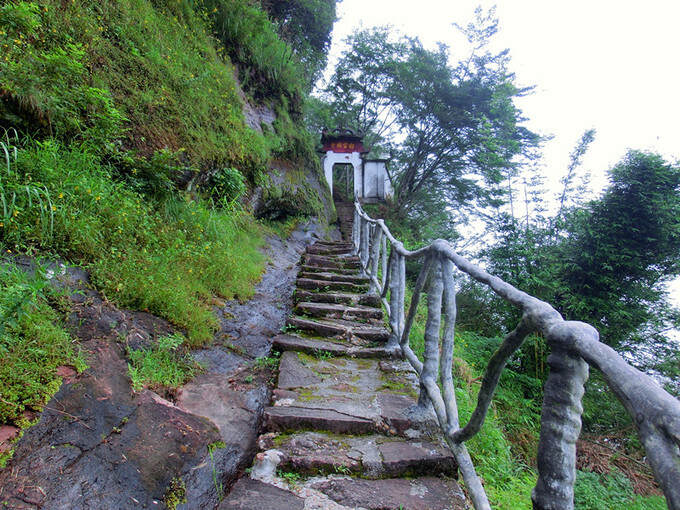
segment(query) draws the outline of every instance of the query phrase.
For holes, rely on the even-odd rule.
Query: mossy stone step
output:
[[[300,268],[300,273],[329,273],[345,275],[357,275],[359,271],[355,268],[346,269],[342,268],[332,267],[316,266],[302,265]]]
[[[346,356],[358,358],[376,358],[381,359],[400,358],[400,349],[389,350],[382,346],[375,346],[373,342],[355,338],[351,344],[346,341],[333,341],[329,339],[308,338],[290,334],[282,334],[273,338],[273,347],[278,350],[283,351],[294,351],[301,352],[317,356]]]
[[[315,244],[307,247],[306,252],[310,254],[323,255],[329,256],[340,255],[350,255],[353,250],[353,246],[344,243],[340,246],[326,245],[321,245]]]
[[[353,256],[347,257],[333,257],[309,254],[305,254],[303,258],[303,264],[320,267],[340,268],[349,269],[360,269],[360,262],[358,258]]]
[[[279,469],[306,475],[331,474],[337,473],[358,475],[370,479],[428,475],[438,475],[457,476],[457,465],[451,450],[440,442],[420,441],[374,434],[357,436],[338,435],[325,432],[304,431],[290,434],[271,433],[260,436],[259,443],[260,448],[265,450],[274,449],[282,453]]]
[[[356,359],[343,357],[316,357],[297,352],[285,351],[281,358],[277,388],[274,392],[273,405],[265,409],[265,423],[270,431],[326,430],[335,433],[363,434],[376,433],[430,441],[435,437],[439,437],[439,430],[433,411],[428,407],[422,408],[417,406],[419,384],[416,374],[407,362],[394,360]]]
[[[334,337],[346,339],[350,339],[354,336],[367,340],[379,342],[386,342],[389,338],[389,333],[385,327],[370,324],[338,319],[313,319],[291,316],[286,321],[287,326],[305,331],[310,331],[323,337]]]
[[[368,277],[356,273],[352,274],[339,274],[332,272],[300,272],[297,278],[301,278],[317,280],[341,282],[346,282],[360,284],[369,284],[370,281]]]
[[[312,480],[306,487],[323,493],[333,501],[347,508],[362,508],[368,510],[461,510],[468,509],[463,491],[455,480],[442,477],[397,478],[376,480],[358,479],[335,475],[329,477],[325,480]]]
[[[357,319],[361,319],[370,320],[368,319],[382,320],[383,316],[383,311],[379,308],[360,306],[351,306],[340,304],[308,302],[299,302],[296,306],[295,313],[299,315],[306,315],[314,317],[321,317],[350,320]]]
[[[333,303],[353,305],[360,305],[379,308],[381,305],[379,296],[370,294],[339,292],[313,292],[300,289],[296,289],[294,296],[296,302],[304,301],[322,303]]]
[[[296,284],[297,287],[303,289],[321,291],[332,291],[336,290],[341,291],[347,291],[361,293],[368,291],[370,285],[366,284],[359,284],[351,282],[332,280],[326,280],[298,277]]]

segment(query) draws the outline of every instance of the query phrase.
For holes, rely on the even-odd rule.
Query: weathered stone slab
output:
[[[297,287],[303,289],[323,291],[332,291],[336,290],[341,291],[347,291],[359,293],[367,292],[368,288],[368,284],[360,284],[349,282],[333,280],[323,280],[300,277],[296,283]]]
[[[301,273],[320,273],[327,272],[331,273],[349,275],[353,275],[357,274],[357,269],[347,269],[331,267],[313,266],[307,265],[303,265],[299,268]]]
[[[354,248],[350,245],[349,246],[345,244],[341,245],[319,245],[318,243],[308,247],[306,251],[310,254],[329,255],[350,255]]]
[[[340,433],[386,433],[394,435],[405,435],[411,433],[431,434],[438,429],[432,410],[417,407],[418,379],[408,363],[401,361],[383,362],[371,359],[331,358],[317,358],[299,353],[289,353],[296,355],[304,366],[318,376],[320,382],[282,394],[277,391],[274,396],[274,407],[267,409],[269,423],[278,431],[304,428],[314,430],[329,430]]]
[[[290,492],[277,487],[248,477],[243,477],[237,482],[228,496],[219,505],[218,510],[303,510],[305,505],[304,499],[296,496]]]
[[[378,296],[370,294],[363,294],[340,292],[313,292],[297,289],[295,293],[294,297],[297,302],[306,301],[311,301],[319,303],[332,303],[369,306],[372,307],[381,307],[380,300]]]
[[[367,480],[344,477],[333,477],[333,478],[312,484],[311,487],[322,492],[338,503],[351,507],[359,507],[371,510],[462,510],[466,508],[464,495],[458,484],[453,480],[431,477],[425,477],[410,479]]]
[[[359,305],[351,306],[340,304],[329,303],[301,302],[296,305],[296,313],[317,317],[323,317],[343,319],[347,320],[360,319],[373,319],[380,320],[384,317],[381,309],[373,307],[366,307]]]
[[[279,368],[278,388],[283,389],[288,389],[299,388],[317,384],[321,382],[321,378],[315,374],[312,370],[304,366],[300,360],[296,352],[289,351],[283,353],[281,357]]]
[[[435,475],[443,474],[456,477],[458,467],[450,450],[444,445],[426,441],[418,441],[380,435],[350,436],[335,435],[327,433],[306,431],[289,435],[268,434],[261,436],[259,442],[262,449],[275,449],[283,454],[278,468],[305,474],[333,473],[356,474],[368,478],[386,478],[404,476]]]
[[[303,263],[307,265],[316,266],[342,268],[360,268],[360,263],[358,257],[347,257],[329,256],[306,254],[303,259]]]
[[[287,320],[286,324],[292,327],[305,331],[309,331],[324,337],[335,337],[347,339],[355,336],[367,340],[379,342],[386,342],[389,338],[389,333],[386,328],[379,326],[375,326],[368,324],[356,323],[339,319],[308,319],[295,316],[291,316]]]
[[[316,355],[327,353],[336,356],[346,356],[358,358],[399,358],[400,354],[400,350],[388,350],[383,347],[371,347],[371,342],[356,338],[358,345],[351,345],[346,342],[341,343],[328,340],[315,339],[305,338],[293,335],[279,335],[273,339],[273,347],[279,350],[288,350],[302,352],[309,354]]]
[[[370,419],[340,413],[329,409],[317,409],[291,406],[281,407],[273,406],[265,409],[264,416],[266,425],[269,430],[280,431],[304,429],[323,430],[329,430],[336,433],[355,434],[362,434],[374,432],[376,427]]]
[[[354,283],[360,285],[365,284],[369,284],[369,279],[365,276],[359,275],[354,272],[354,274],[340,274],[333,272],[300,272],[298,278],[326,281]]]

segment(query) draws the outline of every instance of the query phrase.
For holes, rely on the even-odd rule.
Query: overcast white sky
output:
[[[584,167],[592,171],[593,185],[597,190],[606,183],[604,172],[624,155],[627,148],[654,150],[674,161],[680,158],[680,96],[680,60],[680,0],[608,0],[499,0],[495,2],[482,0],[343,0],[338,6],[339,19],[334,26],[331,63],[343,49],[342,40],[362,23],[364,27],[389,24],[406,34],[418,36],[427,47],[439,41],[447,42],[453,55],[465,53],[465,41],[450,24],[454,22],[464,25],[473,18],[474,8],[479,5],[486,9],[496,4],[501,27],[495,39],[494,49],[510,48],[511,70],[516,73],[518,86],[536,85],[533,95],[520,99],[518,104],[529,119],[527,125],[538,133],[555,136],[545,147],[543,164],[550,182],[557,182],[566,170],[570,152],[586,128],[595,128],[598,134],[584,161]]]

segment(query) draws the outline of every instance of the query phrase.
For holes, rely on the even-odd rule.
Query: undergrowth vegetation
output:
[[[287,206],[279,232],[288,233],[300,216],[322,212],[318,194],[304,188],[310,173],[321,174],[312,136],[303,128],[300,116],[310,81],[276,26],[257,5],[245,0],[132,0],[65,2],[58,0],[8,0],[0,6],[0,263],[0,357],[0,422],[24,426],[24,409],[38,410],[60,386],[56,371],[59,364],[84,369],[84,360],[54,307],[54,291],[40,273],[33,277],[19,271],[12,261],[15,254],[54,258],[86,268],[96,289],[118,307],[147,311],[165,318],[182,333],[161,339],[156,347],[128,352],[134,387],[174,387],[188,380],[197,368],[184,357],[187,350],[210,341],[219,324],[213,312],[214,297],[249,299],[264,267],[263,236],[271,230],[257,223],[248,204],[248,195],[279,196]],[[274,161],[294,169],[295,192],[278,189],[269,176]],[[270,109],[274,121],[255,126],[245,121],[244,108]]]
[[[185,353],[181,349],[185,337],[176,333],[159,338],[153,347],[128,351],[130,361],[128,367],[133,389],[137,392],[146,387],[155,390],[166,388],[177,388],[192,378],[200,367]]]
[[[61,379],[56,372],[59,365],[72,365],[80,372],[86,368],[84,358],[66,331],[61,327],[59,315],[49,304],[59,298],[56,291],[50,286],[43,270],[39,267],[33,275],[16,268],[13,263],[5,261],[0,268],[0,365],[0,423],[11,423],[26,424],[25,410],[39,409],[61,385]]]
[[[537,480],[536,463],[542,396],[542,379],[522,372],[516,360],[512,360],[503,372],[493,402],[481,431],[466,443],[478,473],[482,479],[493,508],[501,510],[531,510],[531,492]],[[643,510],[661,510],[667,507],[663,496],[635,494],[630,480],[614,468],[608,473],[601,474],[578,470],[575,488],[575,508],[582,510]],[[486,364],[502,341],[500,337],[486,337],[471,331],[461,330],[456,332],[453,374],[460,420],[463,425],[467,422],[477,403],[477,397]],[[410,337],[411,346],[419,358],[423,360],[425,323],[427,314],[426,299],[421,299]],[[526,343],[529,349],[541,343],[531,337]],[[408,290],[407,305],[412,297]]]
[[[257,251],[262,241],[259,228],[250,216],[235,208],[213,208],[208,201],[186,194],[174,194],[162,200],[152,200],[113,178],[114,167],[104,162],[86,145],[65,146],[51,138],[43,142],[27,141],[5,168],[0,193],[4,207],[0,235],[7,249],[23,252],[49,252],[84,265],[90,270],[93,280],[106,296],[121,306],[148,311],[160,315],[186,331],[190,344],[198,345],[211,339],[217,324],[209,302],[211,296],[248,299],[263,267],[263,256]]]

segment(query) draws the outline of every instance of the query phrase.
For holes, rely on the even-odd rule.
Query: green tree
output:
[[[538,222],[523,227],[514,219],[507,216],[497,223],[500,234],[498,242],[486,252],[491,271],[524,290],[553,304],[569,319],[586,321],[597,327],[603,341],[616,348],[625,350],[647,345],[651,350],[653,344],[667,344],[664,333],[678,321],[676,312],[668,302],[664,285],[680,274],[680,167],[666,162],[659,155],[631,150],[609,173],[610,184],[600,198],[558,212],[555,218],[539,218]]]
[[[680,273],[680,166],[667,163],[659,155],[631,150],[609,173],[610,185],[601,198],[571,212],[569,235],[560,245],[560,253],[563,263],[560,272],[561,292],[557,297],[567,316],[591,322],[600,330],[603,340],[616,348],[627,342],[640,343],[652,331],[662,329],[674,315],[666,301],[665,284]]]
[[[333,25],[336,20],[336,0],[262,0],[261,5],[269,14],[278,27],[279,35],[290,44],[309,78],[310,87],[319,77],[327,61],[327,55],[331,42],[331,34]]]
[[[493,54],[487,51],[485,43],[496,30],[496,19],[482,16],[479,10],[477,22],[464,30],[475,50],[469,59],[454,67],[449,64],[449,49],[441,43],[435,51],[425,48],[417,38],[396,37],[386,28],[359,31],[348,39],[348,48],[340,60],[325,94],[333,109],[336,124],[352,125],[366,132],[368,143],[390,149],[393,157],[391,169],[396,190],[395,205],[399,215],[409,220],[417,231],[437,217],[441,225],[437,232],[450,228],[453,216],[461,218],[476,210],[501,201],[505,191],[499,187],[506,175],[514,173],[517,158],[530,152],[539,142],[538,136],[521,126],[522,117],[513,100],[527,91],[514,86],[514,76],[507,71],[508,52]]]

